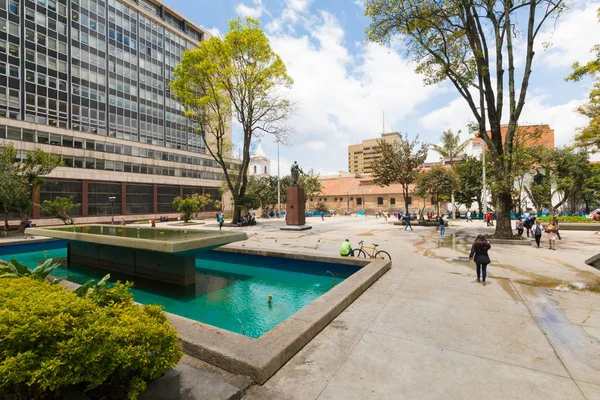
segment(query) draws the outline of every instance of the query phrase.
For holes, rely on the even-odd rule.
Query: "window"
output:
[[[362,198],[358,198],[357,197],[356,202],[358,206],[362,205]]]
[[[255,166],[253,167],[254,173],[255,174],[257,174],[257,166]]]
[[[383,205],[384,201],[383,197],[378,197],[377,200],[377,204],[379,205]]]
[[[390,201],[390,205],[395,205],[395,198],[391,198]]]
[[[266,176],[267,172],[267,166],[264,166],[264,173]]]
[[[412,199],[411,197],[407,197],[406,202],[407,205],[410,205],[412,203]]]

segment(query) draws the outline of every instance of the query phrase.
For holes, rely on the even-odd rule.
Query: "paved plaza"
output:
[[[597,291],[600,284],[600,272],[584,264],[584,260],[600,250],[600,236],[590,232],[564,231],[555,251],[527,246],[493,245],[490,254],[492,262],[488,269],[488,286],[483,287],[475,282],[474,264],[459,259],[468,255],[471,239],[465,236],[494,231],[480,223],[453,222],[441,240],[433,228],[415,227],[413,232],[376,218],[332,217],[327,219],[309,218],[313,230],[301,233],[280,232],[278,228],[284,221],[271,220],[247,229],[249,241],[232,245],[321,254],[336,254],[342,241],[348,237],[354,246],[362,239],[367,245],[376,242],[393,256],[393,268],[341,314],[267,382],[246,392],[245,399],[424,399],[428,398],[549,399],[600,399],[600,294],[589,291],[572,291],[562,282],[585,285]]]

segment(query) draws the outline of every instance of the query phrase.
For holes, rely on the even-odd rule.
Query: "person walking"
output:
[[[522,217],[519,217],[516,223],[517,234],[518,236],[522,236],[524,229],[523,230],[524,225]]]
[[[467,224],[468,222],[472,222],[471,215],[471,211],[468,210],[466,214],[466,220]]]
[[[407,212],[407,213],[404,219],[405,221],[405,231],[409,228],[410,228],[412,232],[413,229],[411,225],[411,217],[410,212]]]
[[[559,224],[557,219],[555,215],[552,220],[553,225],[554,223],[555,228],[555,232],[558,239],[558,240],[562,240],[562,239],[559,232]]]
[[[443,238],[445,234],[445,222],[443,217],[441,215],[438,219],[439,226],[440,232],[440,237]]]
[[[540,248],[541,239],[542,235],[542,228],[540,220],[536,220],[535,223],[534,236],[537,247],[538,248]]]
[[[553,221],[551,221],[546,227],[545,231],[546,231],[549,243],[549,249],[552,250],[556,250],[555,246],[556,244],[556,226],[555,226]]]
[[[217,221],[219,225],[219,230],[221,230],[224,222],[224,215],[225,214],[221,213],[217,215]]]
[[[471,251],[469,257],[470,260],[474,260],[476,264],[477,280],[478,284],[480,281],[484,287],[486,285],[487,265],[491,262],[490,257],[489,259],[488,251],[491,247],[490,243],[486,240],[484,236],[480,234],[476,238],[472,246]]]
[[[321,211],[321,216],[323,222],[324,220],[324,213],[325,212]]]

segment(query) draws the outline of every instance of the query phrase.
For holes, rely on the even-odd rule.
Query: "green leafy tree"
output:
[[[222,207],[222,201],[220,200],[214,200],[213,204],[216,210],[220,210]]]
[[[187,223],[191,220],[193,215],[199,211],[199,206],[197,201],[192,198],[187,196],[183,198],[178,196],[173,200],[172,205],[173,209],[181,214],[181,217],[184,222]]]
[[[0,147],[0,182],[3,182],[0,186],[0,202],[4,215],[5,230],[9,229],[8,219],[10,211],[17,211],[17,206],[21,198],[27,197],[29,193],[26,186],[21,178],[19,165],[15,162],[17,155],[17,151],[11,143],[7,145]]]
[[[560,149],[546,150],[539,155],[535,166],[536,175],[526,191],[539,211],[545,205],[550,209],[552,216],[555,211],[568,201],[573,205],[582,199],[585,185],[591,174],[590,171],[589,156],[585,151],[577,152],[566,148]],[[559,199],[553,204],[552,200],[555,196]]]
[[[416,180],[415,194],[423,198],[431,198],[436,205],[438,214],[440,211],[440,202],[450,200],[452,191],[456,189],[459,185],[458,177],[453,170],[439,165],[435,165],[430,170],[420,173]]]
[[[209,193],[205,194],[193,193],[194,194],[190,197],[197,203],[197,211],[194,212],[195,217],[198,218],[198,216],[199,212],[205,209],[205,207],[209,205],[209,204],[214,201],[211,199],[211,195]]]
[[[376,183],[382,186],[387,186],[393,183],[398,183],[401,185],[406,211],[408,214],[409,210],[410,185],[416,182],[420,170],[427,156],[427,144],[419,142],[418,136],[411,142],[406,134],[403,139],[401,138],[397,147],[388,142],[378,141],[378,152],[382,155],[373,165],[373,176]]]
[[[315,212],[322,213],[328,213],[330,209],[329,205],[326,203],[321,201],[317,203],[315,207]]]
[[[456,190],[455,195],[455,199],[457,203],[470,207],[472,203],[477,202],[480,214],[482,211],[482,195],[483,185],[482,178],[483,168],[482,161],[472,156],[468,156],[454,165],[454,169],[458,177],[459,185]]]
[[[589,164],[589,177],[586,179],[582,193],[582,199],[585,205],[586,213],[590,212],[592,208],[600,207],[600,163]]]
[[[40,205],[41,210],[46,214],[52,217],[60,219],[65,225],[71,225],[75,223],[71,215],[73,209],[78,208],[82,205],[80,203],[74,204],[72,196],[66,197],[62,197],[58,196],[52,201],[48,200],[44,200],[43,204]]]
[[[253,194],[247,194],[242,197],[238,199],[234,206],[242,211],[248,212],[250,210],[257,209],[261,206],[259,198]]]
[[[11,143],[9,146],[0,146],[0,162],[2,162],[0,169],[0,177],[5,187],[0,192],[0,199],[6,213],[6,210],[19,212],[21,221],[19,231],[23,232],[27,223],[30,219],[33,208],[32,193],[34,186],[43,184],[45,181],[44,176],[53,171],[56,167],[61,165],[60,159],[53,155],[45,152],[39,149],[27,153],[25,160],[21,162],[15,162],[17,153]],[[5,213],[5,226],[8,228],[7,218]]]
[[[278,192],[277,177],[268,177],[264,176],[259,178],[253,177],[250,178],[248,186],[247,194],[257,197],[260,203],[260,208],[266,211],[276,207],[278,199]],[[285,192],[288,186],[282,181],[281,190],[282,202],[285,202]]]
[[[425,83],[434,85],[448,79],[468,105],[476,122],[478,136],[482,138],[490,150],[496,173],[496,237],[512,237],[512,228],[510,218],[514,177],[512,158],[514,137],[525,102],[532,70],[535,42],[544,24],[556,17],[567,7],[564,0],[524,0],[519,2],[494,0],[366,0],[364,13],[372,20],[366,32],[368,40],[380,43],[389,43],[398,37],[405,41],[407,50],[417,64],[416,71],[424,76]],[[525,39],[524,50],[514,46],[515,31],[521,32]],[[522,75],[517,76],[516,65],[522,65]],[[502,120],[508,121],[504,136],[502,130]],[[505,110],[504,99],[508,100],[508,110]],[[508,93],[504,90],[507,83]]]
[[[185,109],[186,115],[202,129],[208,151],[223,169],[225,181],[234,203],[233,223],[240,218],[242,201],[248,186],[248,170],[252,140],[265,134],[273,135],[282,140],[289,131],[285,123],[293,107],[282,89],[291,87],[293,81],[287,74],[285,65],[279,56],[272,50],[267,36],[260,28],[258,21],[248,18],[229,21],[229,32],[222,37],[214,37],[201,43],[197,48],[185,51],[180,63],[174,70],[175,79],[171,84],[172,90]],[[242,139],[240,160],[232,162],[231,123],[232,117],[241,125]]]

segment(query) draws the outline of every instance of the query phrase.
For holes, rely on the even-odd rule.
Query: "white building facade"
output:
[[[269,157],[267,157],[263,150],[261,145],[259,144],[254,153],[250,158],[249,169],[249,175],[257,178],[264,177],[270,177],[271,175],[270,167],[271,161]]]

